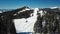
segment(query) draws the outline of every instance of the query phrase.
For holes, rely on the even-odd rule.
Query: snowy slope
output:
[[[17,33],[22,32],[34,32],[33,27],[34,29],[34,24],[36,23],[38,15],[37,14],[38,12],[41,17],[46,13],[46,11],[40,10],[38,9],[40,8],[34,8],[33,11],[34,9],[33,13],[31,13],[29,18],[25,19],[26,18],[16,19],[12,20],[14,21]],[[26,10],[31,10],[29,9],[25,9],[23,10],[18,12],[18,13],[23,12]],[[44,27],[45,21],[42,22],[43,27]],[[33,16],[32,17],[32,15],[33,15]]]
[[[20,11],[16,14],[14,14],[14,16],[21,13],[22,12],[26,11],[27,10],[31,10],[28,8],[26,8]]]
[[[36,21],[37,21],[37,15],[38,17],[37,12],[38,11],[40,10],[37,8],[35,8],[34,11],[33,16],[30,17],[26,19],[25,18],[19,19],[14,19],[14,22],[16,27],[17,33],[22,32],[33,32],[33,28]],[[26,21],[27,19],[27,23]]]

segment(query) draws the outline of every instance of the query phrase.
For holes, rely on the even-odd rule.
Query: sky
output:
[[[0,9],[12,9],[21,8],[19,7],[27,6],[31,8],[43,8],[52,7],[56,7],[54,6],[60,7],[60,0],[0,0]]]

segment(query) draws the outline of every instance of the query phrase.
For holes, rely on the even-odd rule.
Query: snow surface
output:
[[[34,25],[37,20],[37,16],[39,16],[37,14],[38,8],[35,8],[34,11],[33,16],[30,17],[26,19],[24,18],[20,19],[16,19],[12,20],[14,21],[17,33],[22,32],[34,32],[33,29]],[[27,19],[27,23],[26,21]],[[30,13],[30,15],[31,15],[31,14]]]
[[[1,11],[0,11],[1,14],[3,12]]]
[[[46,22],[45,21],[44,19],[42,23],[43,27],[44,27]]]
[[[31,10],[28,8],[26,8],[22,10],[17,13],[14,14],[14,16],[21,13],[22,12],[23,12],[27,10]]]
[[[51,7],[49,8],[54,9],[59,8],[57,6],[55,7]]]
[[[41,13],[40,14],[41,17],[45,15],[47,12],[42,10],[41,10],[37,13]]]
[[[43,10],[41,10],[37,13],[40,13],[41,18],[44,14]],[[46,13],[46,12],[45,11],[45,13]]]
[[[31,10],[28,8],[27,8],[23,9],[23,10],[18,12],[18,14],[21,12],[23,12],[27,10]]]

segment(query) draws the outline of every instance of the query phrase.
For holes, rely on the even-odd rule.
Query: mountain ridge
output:
[[[46,30],[46,29],[44,29],[44,27],[47,27],[45,24],[50,23],[52,24],[52,23],[55,23],[55,20],[57,24],[57,20],[59,24],[59,19],[60,19],[60,11],[59,8],[51,9],[50,8],[43,8],[43,9],[40,9],[40,8],[33,8],[33,9],[31,9],[27,7],[22,7],[22,8],[14,9],[14,10],[7,11],[0,13],[1,16],[0,17],[1,17],[2,21],[5,23],[5,22],[7,22],[6,24],[8,25],[10,22],[8,21],[13,20],[13,21],[11,21],[12,24],[14,22],[16,28],[16,31],[17,33],[20,33],[20,32],[34,32],[34,33],[40,33],[42,30],[40,30],[43,27],[43,30]],[[11,33],[9,29],[9,32]],[[5,22],[3,20],[5,20]],[[52,21],[54,21],[52,22]],[[43,25],[41,26],[41,25]],[[54,25],[54,26],[56,26]],[[39,28],[37,29],[37,28]],[[43,32],[44,33],[44,31]],[[54,31],[54,32],[56,32]],[[3,19],[4,18],[4,19]],[[5,25],[6,26],[6,25]],[[10,25],[9,25],[10,26]],[[13,25],[12,25],[13,26]],[[50,25],[49,25],[50,26]],[[36,29],[35,28],[36,28]],[[50,30],[49,30],[50,31]],[[52,30],[51,30],[52,31]],[[46,33],[46,32],[45,33]]]

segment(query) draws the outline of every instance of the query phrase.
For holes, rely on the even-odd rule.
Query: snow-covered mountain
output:
[[[44,9],[34,8],[33,11],[32,11],[33,13],[30,14],[30,17],[27,18],[25,19],[25,18],[21,18],[21,19],[14,19],[14,23],[15,23],[16,29],[18,34],[19,32],[34,32],[34,25],[36,22],[37,21],[37,18],[39,15],[36,14],[40,14],[41,17],[44,16],[48,12],[48,13],[53,11],[54,13],[55,11],[53,11],[52,9],[49,9],[49,10],[48,9],[45,9],[45,10]],[[28,10],[28,11],[31,10],[32,10],[27,8],[27,9],[24,9],[24,10],[20,11],[20,13],[25,11]],[[50,10],[52,10],[52,11],[50,11]],[[43,24],[43,25],[45,25]],[[18,13],[19,14],[19,13]],[[58,13],[57,14],[58,14]],[[32,15],[33,15],[33,16]],[[44,23],[44,22],[43,23]]]
[[[58,18],[59,18],[58,15],[60,15],[59,13],[60,13],[59,11],[60,11],[59,9],[56,9],[56,8],[52,9],[50,8],[48,9],[49,8],[39,9],[39,8],[34,8],[34,9],[32,9],[33,10],[32,13],[29,14],[30,15],[30,17],[26,18],[23,17],[23,18],[20,19],[14,19],[14,23],[15,23],[16,29],[18,34],[19,32],[36,32],[34,31],[34,28],[36,21],[38,21],[37,17],[38,18],[38,16],[40,16],[42,17],[45,16],[47,14],[48,15],[48,14],[52,14]],[[45,27],[46,20],[45,20],[42,22],[42,26]],[[23,10],[20,13],[25,11],[26,12],[26,9],[24,11]],[[31,9],[28,10],[29,12]],[[27,13],[26,15],[28,15]],[[55,13],[56,15],[54,15]],[[22,15],[23,16],[23,15]],[[45,18],[45,17],[44,18]],[[47,17],[46,17],[47,18]],[[53,18],[52,18],[53,19]],[[39,30],[38,31],[39,31]]]
[[[36,23],[37,18],[38,14],[37,16],[37,11],[40,11],[38,10],[40,9],[36,8],[32,11],[34,12],[30,14],[30,17],[25,19],[26,18],[18,19],[14,19],[15,24],[17,32],[34,32],[33,29],[35,21]],[[27,11],[25,10],[23,11],[22,9],[22,12]],[[29,8],[29,10],[30,10],[30,9]],[[32,17],[32,15],[33,15],[33,16]]]
[[[59,7],[50,7],[51,9],[55,9]]]
[[[32,32],[32,33],[41,33],[42,30],[46,30],[46,29],[49,29],[47,30],[48,32],[47,33],[50,33],[49,31],[50,31],[49,28],[48,27],[52,28],[50,26],[52,26],[53,28],[55,28],[55,25],[57,26],[58,23],[57,22],[59,22],[60,19],[60,11],[59,8],[56,9],[54,6],[53,9],[52,8],[43,8],[43,9],[40,9],[40,8],[34,8],[34,9],[31,9],[29,7],[22,7],[22,8],[18,8],[19,9],[11,10],[11,11],[7,11],[2,13],[3,16],[6,17],[7,16],[7,19],[11,18],[13,21],[15,25],[16,31],[17,33],[21,33],[21,32]],[[46,33],[45,31],[42,32],[42,34],[45,32]],[[55,24],[54,26],[53,24]],[[53,30],[51,30],[52,32]],[[48,26],[47,23],[48,23]],[[54,23],[57,23],[57,24]],[[54,33],[55,31],[53,32]],[[10,17],[8,18],[8,17]],[[50,25],[49,25],[50,24]],[[46,27],[46,28],[45,27]],[[45,28],[45,29],[44,29]]]

